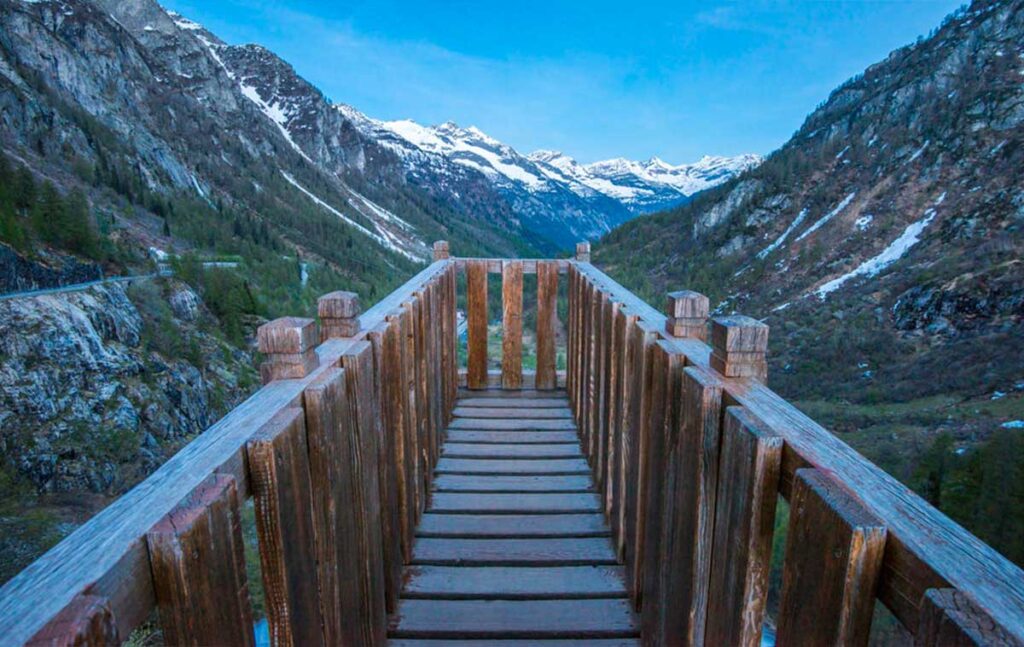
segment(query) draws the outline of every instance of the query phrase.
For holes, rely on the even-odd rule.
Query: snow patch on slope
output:
[[[787,229],[772,243],[757,254],[758,259],[763,259],[773,251],[784,243],[785,241],[792,233],[796,229],[801,225],[806,218],[808,212],[804,207],[799,213]]]
[[[856,195],[856,192],[852,192],[847,196],[832,210],[813,224],[796,239],[798,241],[802,240],[814,232],[827,223],[847,207],[852,201]]]

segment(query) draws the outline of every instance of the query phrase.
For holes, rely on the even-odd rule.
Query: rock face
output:
[[[6,244],[0,243],[0,294],[45,288],[49,288],[93,281],[102,278],[102,268],[94,263],[81,261],[72,256],[57,254],[52,254],[46,263],[30,261],[17,253]]]
[[[974,395],[1004,389],[1024,360],[1024,315],[1020,307],[1024,273],[1024,140],[1024,6],[1021,0],[979,0],[948,18],[929,38],[898,50],[836,89],[784,146],[753,170],[704,193],[676,210],[626,223],[595,247],[595,260],[652,295],[685,288],[708,291],[721,312],[735,311],[766,318],[786,337],[775,336],[776,385],[795,398],[844,393],[855,399],[868,393],[861,364],[870,365],[870,392],[890,397],[958,392]],[[956,378],[925,380],[939,366]]]
[[[115,493],[156,467],[186,439],[205,430],[246,393],[250,358],[200,331],[194,324],[209,314],[202,311],[198,297],[181,283],[161,281],[144,289],[130,288],[138,306],[120,285],[98,286],[84,291],[0,301],[0,446],[4,455],[40,492],[92,492]],[[151,337],[165,332],[146,311],[174,311],[167,320],[180,338],[187,357],[166,356]]]

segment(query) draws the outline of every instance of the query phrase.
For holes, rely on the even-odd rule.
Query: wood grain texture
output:
[[[414,566],[409,569],[409,581],[403,593],[404,598],[509,600],[513,599],[557,599],[620,598],[626,595],[620,566],[538,567],[474,567]]]
[[[392,635],[399,638],[414,637],[455,638],[538,638],[567,637],[578,638],[633,637],[638,635],[637,625],[626,600],[608,599],[582,600],[525,600],[503,601],[467,600],[404,600],[398,614],[392,621]]]
[[[487,324],[488,320],[487,275],[486,263],[479,261],[471,261],[466,264],[467,290],[467,371],[468,387],[472,389],[482,389],[487,387]]]
[[[516,430],[506,431],[462,430],[456,429],[446,432],[446,439],[453,443],[505,444],[509,443],[522,444],[571,444],[578,447],[578,438],[575,432],[568,430],[526,431]]]
[[[316,590],[317,572],[310,474],[303,410],[299,408],[291,408],[278,413],[247,442],[248,464],[255,508],[261,568],[270,642],[274,646],[313,645],[323,644],[320,600]]]
[[[579,513],[597,513],[601,511],[596,493],[477,493],[455,492],[435,492],[432,497],[431,511],[436,513],[515,514],[556,514]]]
[[[443,455],[452,458],[526,459],[542,459],[583,458],[578,444],[548,444],[530,443],[526,444],[508,443],[460,443],[453,441],[446,444]],[[532,433],[530,432],[508,432],[512,433]]]
[[[722,433],[722,443],[716,503],[705,642],[711,644],[725,644],[748,647],[760,646],[767,598],[776,503],[783,441],[741,407],[729,407],[726,412]]]
[[[417,541],[414,551],[413,564],[511,566],[516,565],[533,566],[600,565],[613,565],[617,562],[606,537],[578,537],[531,539],[496,539],[436,538],[422,537]]]
[[[929,589],[922,599],[920,619],[913,645],[923,647],[972,647],[979,646],[1018,647],[1023,644],[1000,627],[965,594],[954,589]]]
[[[469,406],[480,399],[509,401],[516,400],[549,400],[564,401],[566,397],[565,391],[540,391],[528,389],[506,391],[499,388],[480,390],[458,389],[459,406]],[[516,406],[516,402],[509,402],[509,406]],[[484,406],[493,406],[489,404]]]
[[[522,387],[522,340],[523,282],[522,261],[504,261],[502,268],[502,292],[503,314],[502,345],[502,387],[508,389],[517,389]]]
[[[785,555],[777,640],[782,644],[805,642],[809,644],[867,645],[877,584],[885,547],[886,529],[855,500],[825,474],[815,469],[800,469],[797,474],[791,501],[789,526]]]
[[[26,644],[32,647],[104,647],[121,644],[116,622],[107,600],[97,596],[79,595],[32,638]]]
[[[233,477],[214,475],[202,483],[146,534],[146,538],[163,636],[166,644],[208,644],[254,646],[253,620],[247,584],[237,488]]]
[[[383,363],[382,402],[387,411],[385,419],[388,449],[390,449],[395,478],[394,487],[397,500],[398,533],[401,538],[402,562],[411,558],[414,529],[416,523],[415,482],[414,457],[409,443],[408,422],[408,392],[406,384],[406,370],[403,358],[403,327],[404,311],[399,310],[387,317],[388,326],[383,339]]]
[[[503,515],[440,514],[431,512],[424,515],[416,534],[421,537],[503,538],[574,537],[607,537],[609,533],[600,514],[520,515],[507,514]]]
[[[538,262],[537,285],[536,350],[536,372],[535,387],[540,390],[555,389],[557,385],[556,370],[556,328],[558,285],[558,266],[554,261]]]
[[[476,262],[480,262],[486,265],[488,272],[494,274],[501,274],[503,263],[509,259],[501,258],[476,258],[460,257],[454,259],[456,266],[460,269],[466,268],[470,264]],[[524,274],[532,274],[537,272],[537,268],[540,263],[546,261],[535,259],[522,259],[523,269]],[[564,273],[568,271],[570,261],[566,259],[547,259],[547,262],[553,262],[557,265],[559,273]]]
[[[434,482],[435,492],[495,492],[586,492],[594,490],[587,475],[558,476],[512,476],[490,475],[482,476],[450,475],[439,475]]]
[[[480,407],[489,408],[497,407],[514,409],[568,407],[569,403],[568,398],[551,396],[552,397],[536,398],[524,396],[517,398],[507,397],[478,397],[464,398],[458,402],[458,408]]]
[[[833,477],[855,489],[862,504],[876,517],[885,521],[888,533],[883,571],[879,584],[878,596],[905,626],[917,627],[920,599],[928,588],[954,587],[967,592],[1001,626],[1019,640],[1024,639],[1024,572],[979,539],[966,531],[847,445],[843,441],[788,403],[762,383],[747,379],[725,379],[725,390],[729,403],[744,406],[785,440],[780,490],[787,492],[796,469],[810,465],[826,467]],[[576,267],[584,276],[600,278],[614,295],[636,311],[645,322],[660,330],[664,329],[666,317],[589,264],[577,263]],[[696,366],[709,367],[710,348],[705,344],[691,339],[676,339],[671,342]]]
[[[442,457],[438,464],[437,474],[505,474],[528,475],[563,474],[591,474],[590,469],[584,459],[531,459],[527,460],[489,459],[461,459]]]
[[[514,408],[502,407],[481,407],[477,406],[469,407],[459,405],[454,408],[453,415],[457,418],[486,418],[547,419],[572,419],[572,414],[568,408],[549,405],[543,408],[535,406]]]
[[[576,430],[576,423],[571,418],[541,419],[532,419],[528,418],[520,419],[499,418],[495,419],[481,418],[456,418],[449,424],[449,429],[502,430],[529,430],[533,431],[546,430]]]

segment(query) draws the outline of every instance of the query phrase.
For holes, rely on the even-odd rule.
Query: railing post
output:
[[[213,475],[201,484],[146,534],[154,589],[165,643],[171,645],[213,644],[254,646],[253,619],[247,584],[238,495],[234,477]]]
[[[467,385],[469,389],[485,389],[488,385],[487,351],[488,323],[488,269],[486,261],[474,260],[466,263],[467,285]]]
[[[741,315],[724,316],[712,319],[712,353],[709,361],[712,368],[727,377],[748,377],[764,382],[767,378],[767,364],[766,357],[769,326],[753,318]]]
[[[709,311],[709,299],[702,294],[693,291],[685,290],[667,294],[666,318],[666,331],[670,336],[697,339],[701,341],[706,341],[707,333],[707,322]]]
[[[507,261],[502,261],[502,291],[503,313],[502,342],[502,370],[501,381],[503,389],[521,389],[523,380],[522,369],[522,320],[523,300],[522,296],[523,274],[523,265],[521,261]]]
[[[576,246],[576,252],[575,259],[580,262],[584,262],[589,263],[591,260],[591,246],[589,242],[579,242]]]
[[[777,644],[867,645],[876,592],[886,540],[886,528],[845,491],[820,470],[804,468],[797,471],[790,502],[790,517],[784,563],[777,636]]]
[[[258,350],[267,357],[260,367],[261,378],[264,384],[280,379],[293,379],[305,377],[319,366],[319,360],[315,348],[317,342],[316,325],[313,319],[290,317],[283,317],[260,326],[257,331]]]
[[[448,241],[442,240],[433,242],[433,261],[444,260],[450,258],[449,245]]]
[[[318,315],[320,319],[320,343],[330,338],[336,338],[353,337],[360,332],[360,317],[361,309],[358,295],[354,292],[336,291],[321,296],[318,300]]]
[[[557,388],[555,330],[558,284],[558,265],[554,262],[538,261],[537,266],[537,301],[536,334],[536,353],[537,359],[535,383],[534,387],[539,390],[548,390]]]

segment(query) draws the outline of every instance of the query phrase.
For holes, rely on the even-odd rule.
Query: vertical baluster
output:
[[[502,338],[502,387],[506,389],[518,389],[522,387],[522,299],[523,265],[521,261],[503,261],[502,266],[503,327]]]
[[[456,265],[453,261],[449,266],[447,272],[448,280],[449,302],[448,310],[450,321],[451,334],[449,338],[450,354],[452,359],[449,368],[448,384],[449,388],[449,403],[447,414],[446,425],[453,419],[453,411],[457,397],[459,364],[458,359],[458,331],[457,308],[457,270]]]
[[[254,500],[262,575],[271,644],[276,646],[309,645],[323,644],[320,602],[315,584],[317,575],[311,488],[304,414],[301,408],[289,408],[283,410],[260,428],[246,444],[251,488]]]
[[[951,588],[944,589],[928,589],[922,598],[917,631],[914,637],[914,645],[920,647],[934,647],[1015,646],[1021,644],[990,617],[984,610],[980,608],[964,593]]]
[[[596,284],[591,286],[591,290],[588,317],[587,349],[586,422],[584,433],[584,450],[592,467],[594,466],[595,452],[594,444],[598,420],[600,353],[601,307],[602,291]]]
[[[537,265],[537,291],[536,348],[537,359],[535,389],[548,390],[557,388],[555,329],[558,285],[558,267],[556,262],[539,261]]]
[[[424,291],[421,289],[414,291],[413,308],[413,346],[412,363],[413,363],[416,412],[417,459],[420,482],[418,483],[421,508],[424,506],[429,492],[429,485],[432,476],[429,457],[431,453],[429,408],[427,397],[427,357],[425,333],[425,311],[426,307]]]
[[[473,260],[466,263],[467,285],[468,334],[467,386],[471,389],[486,389],[488,380],[487,357],[487,345],[488,301],[487,294],[488,272],[486,261]]]
[[[790,501],[790,519],[785,556],[777,638],[778,644],[866,645],[868,641],[877,581],[881,566],[887,530],[857,501],[825,474],[815,469],[799,469],[797,473]]]
[[[155,595],[165,643],[170,645],[189,644],[208,644],[254,646],[253,620],[247,585],[238,496],[235,480],[232,476],[214,475],[204,481],[146,534]]]
[[[579,432],[582,448],[585,453],[588,447],[588,440],[590,392],[591,347],[590,338],[593,320],[594,285],[585,276],[582,288],[581,318],[580,359],[581,364],[580,383],[578,387],[580,404],[580,413]]]
[[[602,294],[601,311],[601,333],[598,339],[600,364],[599,377],[598,423],[595,440],[595,461],[594,465],[599,493],[603,495],[607,489],[607,458],[610,418],[611,372],[612,328],[615,313],[621,304],[613,299],[608,292]]]
[[[767,597],[773,532],[783,445],[783,440],[742,407],[728,407],[723,428],[709,588],[710,594],[707,613],[706,643],[752,647],[760,645]]]
[[[422,471],[420,458],[421,452],[417,373],[416,348],[415,298],[401,304],[404,311],[402,326],[404,379],[406,410],[406,445],[405,460],[411,464],[411,493],[414,503],[414,518],[417,523],[425,506]]]
[[[626,306],[621,306],[616,314],[613,329],[613,356],[614,391],[612,395],[612,430],[609,441],[609,485],[606,505],[617,555],[622,559],[624,555],[623,536],[623,517],[625,490],[625,453],[624,440],[625,436],[627,400],[630,396],[630,367],[627,362],[628,350],[627,342],[630,328],[635,318]]]
[[[576,313],[578,301],[577,296],[578,273],[575,265],[570,263],[567,272],[567,293],[568,297],[567,324],[567,389],[574,418],[577,414],[575,398],[576,363],[577,319]]]
[[[387,413],[387,420],[394,463],[396,492],[398,501],[402,556],[405,562],[411,561],[416,518],[414,457],[409,446],[408,391],[406,383],[407,372],[403,356],[404,340],[403,336],[404,322],[404,310],[397,310],[385,316],[388,324],[383,341],[383,373],[386,377],[382,385],[382,401]]]

